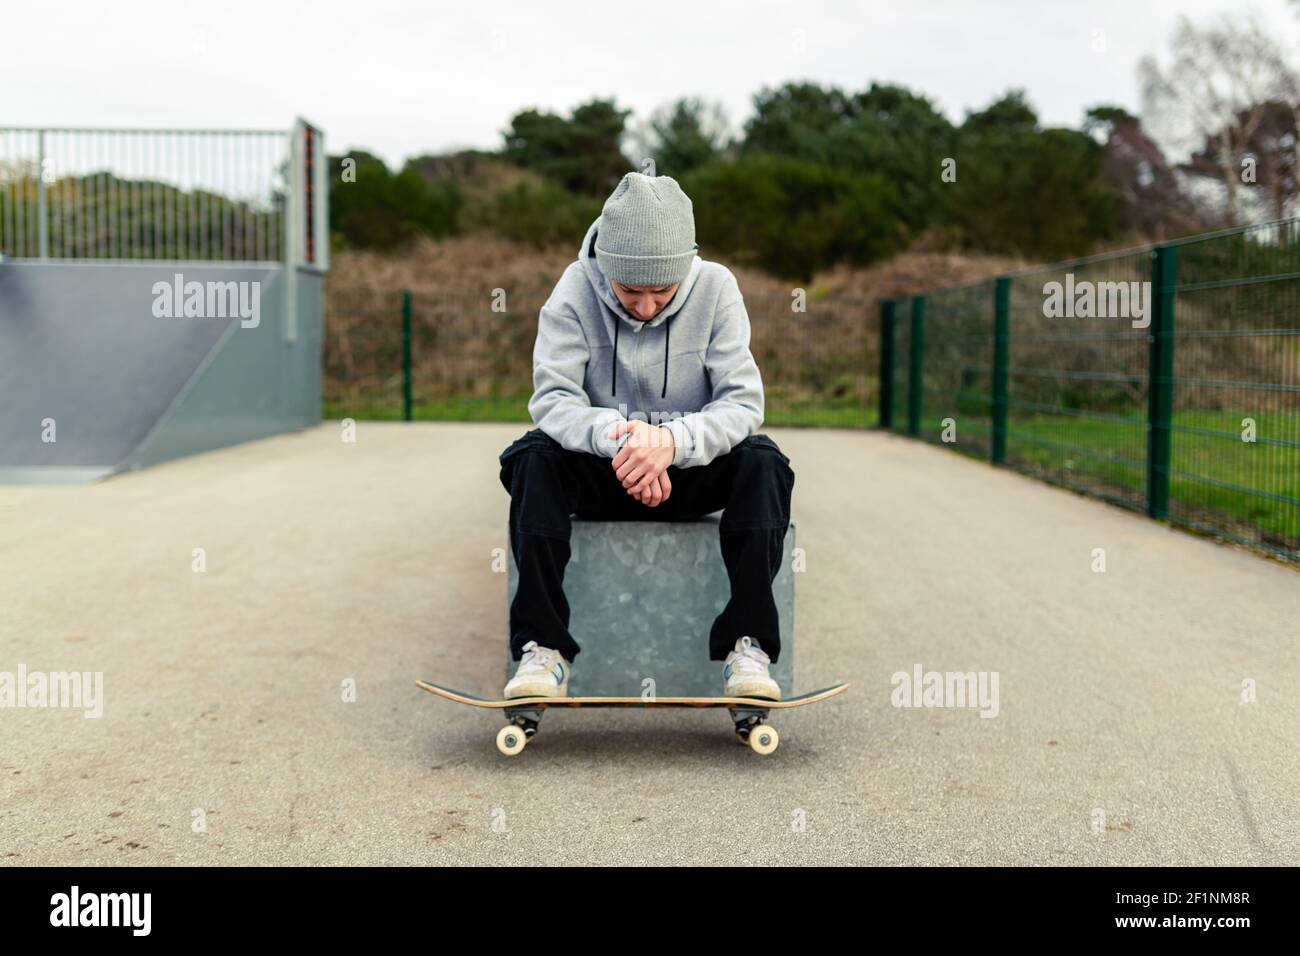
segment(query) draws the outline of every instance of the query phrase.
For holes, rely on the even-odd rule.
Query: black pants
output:
[[[707,465],[667,469],[672,487],[669,499],[653,509],[626,493],[608,458],[567,450],[537,428],[512,443],[500,456],[500,481],[511,496],[509,520],[510,543],[519,576],[517,593],[510,607],[510,649],[517,661],[529,639],[557,650],[571,663],[580,650],[568,629],[570,610],[561,585],[570,556],[571,514],[585,519],[682,521],[721,510],[720,547],[731,586],[731,598],[710,628],[709,659],[723,661],[741,636],[748,635],[776,662],[782,650],[772,584],[782,562],[794,480],[789,460],[766,434],[753,435]]]

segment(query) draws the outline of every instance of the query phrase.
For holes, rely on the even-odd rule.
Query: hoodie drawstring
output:
[[[616,395],[617,381],[617,354],[619,330],[621,325],[621,320],[615,314],[615,327],[614,346],[612,364],[612,379],[611,394]]]
[[[619,334],[621,326],[621,320],[615,315],[615,331],[611,373],[612,382],[611,389],[611,394],[616,395],[617,391],[617,354]],[[669,351],[670,341],[671,315],[665,322],[665,348],[664,373],[661,398],[665,398],[668,380]]]
[[[671,316],[665,322],[665,354],[663,387],[661,393],[661,398],[666,397],[666,390],[668,378],[669,342]]]

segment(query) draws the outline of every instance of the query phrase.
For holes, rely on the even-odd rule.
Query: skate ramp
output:
[[[322,285],[321,277],[273,266],[188,263],[151,264],[62,262],[0,264],[0,483],[53,483],[85,481],[133,468],[318,423]],[[257,327],[246,327],[237,316],[157,317],[157,283],[174,284],[179,273],[183,283],[257,283]]]

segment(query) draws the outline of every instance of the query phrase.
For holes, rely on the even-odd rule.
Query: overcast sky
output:
[[[497,149],[511,114],[530,106],[564,113],[591,97],[613,97],[638,120],[662,103],[690,94],[721,102],[736,128],[750,113],[753,93],[788,80],[810,80],[858,91],[874,80],[899,83],[929,95],[954,122],[1011,87],[1024,87],[1046,123],[1078,125],[1087,106],[1106,101],[1138,110],[1135,63],[1146,53],[1164,57],[1179,12],[1200,19],[1254,9],[1286,48],[1300,52],[1300,15],[1289,0],[1257,0],[1249,4],[1210,0],[946,0],[724,2],[663,0],[645,5],[501,0],[449,4],[367,0],[298,2],[230,0],[214,5],[148,0],[6,3],[0,63],[0,125],[284,128],[299,114],[325,129],[331,152],[368,146],[393,163],[413,154],[467,146]]]

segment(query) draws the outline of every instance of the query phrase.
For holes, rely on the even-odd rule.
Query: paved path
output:
[[[726,716],[715,712],[554,712],[523,756],[506,760],[493,747],[498,715],[438,701],[412,685],[422,675],[468,690],[498,690],[506,577],[492,571],[492,549],[503,547],[507,499],[496,480],[496,455],[523,426],[362,424],[356,445],[340,442],[337,424],[182,461],[82,488],[0,489],[0,671],[103,671],[106,703],[102,719],[50,708],[0,709],[0,861],[27,864],[573,863],[1294,864],[1300,853],[1300,573],[921,443],[877,433],[770,429],[796,466],[795,514],[808,569],[798,577],[795,676],[801,690],[848,678],[856,684],[846,697],[780,716],[781,750],[766,759],[734,744]],[[895,708],[890,675],[923,670],[998,673],[998,715],[985,719],[973,708]],[[1093,572],[1093,548],[1106,549],[1106,573]],[[1256,681],[1257,701],[1241,703],[1244,679]],[[194,548],[206,549],[206,573],[193,573]],[[343,682],[356,681],[356,702],[342,702]]]

